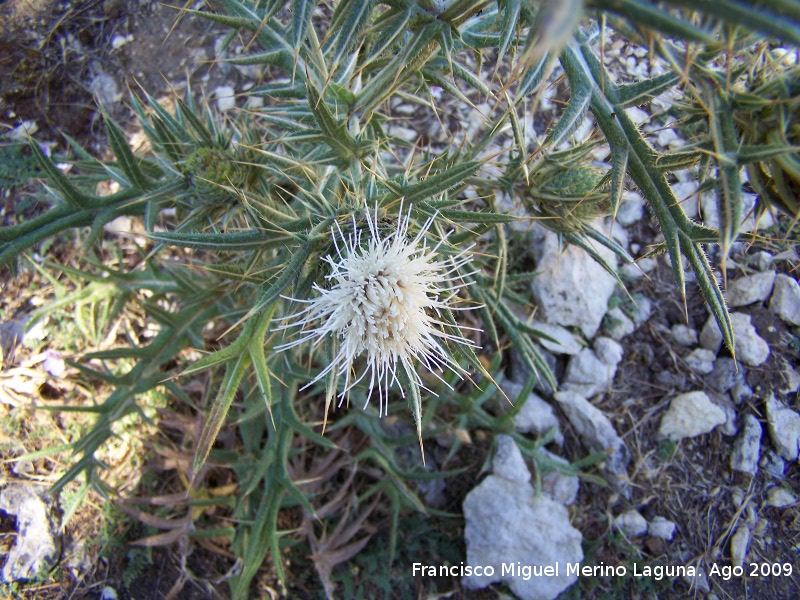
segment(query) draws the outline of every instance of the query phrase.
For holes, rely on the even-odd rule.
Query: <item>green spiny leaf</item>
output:
[[[356,157],[360,154],[359,145],[352,137],[347,130],[346,123],[338,121],[331,111],[321,95],[309,81],[307,85],[309,105],[314,114],[317,123],[320,128],[327,143],[341,159],[347,160]]]
[[[121,168],[125,174],[130,184],[138,190],[144,191],[148,189],[150,185],[145,175],[139,166],[139,162],[132,152],[124,135],[114,123],[109,116],[104,113],[104,117],[106,129],[112,150]]]
[[[555,127],[549,132],[542,145],[543,147],[548,146],[556,147],[577,129],[585,118],[592,98],[592,93],[591,88],[582,83],[583,82],[579,80],[574,82],[571,81],[572,88],[572,95],[566,109]]]
[[[33,154],[41,167],[46,173],[49,179],[61,193],[63,199],[68,203],[78,208],[88,208],[92,203],[92,196],[81,192],[54,163],[51,159],[46,156],[37,143],[31,140],[30,147]]]
[[[316,0],[291,0],[292,21],[290,31],[289,42],[297,52],[306,36],[307,29],[311,24],[311,16],[317,3]]]
[[[498,63],[502,60],[510,45],[512,40],[517,33],[521,8],[522,0],[504,0],[501,22],[501,36],[497,59]]]
[[[648,102],[666,90],[677,84],[680,80],[680,76],[676,73],[669,71],[661,75],[645,80],[630,84],[617,86],[618,100],[615,104],[622,107],[638,106]]]
[[[439,194],[463,183],[466,178],[475,173],[482,163],[478,161],[466,161],[439,172],[416,183],[405,187],[392,185],[386,182],[392,191],[390,198],[398,198],[403,197],[409,202],[413,204],[425,199]]]
[[[392,95],[400,84],[410,75],[423,67],[436,49],[436,45],[434,41],[443,25],[439,22],[432,22],[420,28],[398,54],[373,78],[369,82],[359,94],[356,102],[352,108],[353,111],[359,111],[369,112],[376,106]]]
[[[611,155],[612,160],[610,200],[611,208],[611,213],[615,218],[621,202],[624,191],[624,186],[627,169],[629,154],[629,149],[625,146],[620,145],[613,148]]]
[[[655,166],[660,170],[665,173],[688,169],[694,166],[701,160],[703,153],[697,150],[690,150],[688,151],[662,154],[657,156],[654,162]]]
[[[218,393],[212,404],[211,409],[198,442],[193,463],[193,472],[197,474],[204,464],[219,433],[224,424],[230,407],[246,370],[251,365],[251,357],[249,353],[241,353],[229,362]]]
[[[154,241],[168,245],[203,250],[212,250],[217,252],[265,249],[282,246],[293,240],[292,236],[271,234],[260,230],[250,229],[251,230],[221,233],[194,233],[172,232],[154,232],[147,235]]]
[[[545,53],[540,60],[528,66],[525,70],[516,96],[518,101],[523,97],[538,91],[540,87],[545,80],[545,74],[547,70],[547,65],[551,62],[551,57],[549,53]]]
[[[591,4],[598,9],[623,16],[636,26],[661,32],[682,39],[701,42],[708,44],[714,44],[715,40],[707,31],[693,26],[670,13],[667,9],[658,8],[648,0],[592,0]]]
[[[269,51],[248,55],[226,58],[221,61],[227,63],[235,65],[260,65],[285,64],[286,58],[285,50],[278,50],[276,51]]]
[[[718,166],[718,179],[717,200],[720,223],[720,236],[719,240],[723,254],[723,270],[730,247],[737,237],[742,219],[742,186],[739,175],[739,166],[736,161],[738,142],[734,126],[730,105],[717,90],[706,89],[710,110],[709,117],[709,128],[716,155]]]
[[[330,60],[333,65],[338,65],[345,54],[351,53],[360,41],[361,34],[367,26],[371,17],[374,0],[344,0],[336,5],[329,29],[332,33],[329,38],[329,45],[331,52]]]

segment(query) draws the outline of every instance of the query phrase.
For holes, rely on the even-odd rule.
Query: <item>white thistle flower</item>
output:
[[[396,230],[384,238],[379,229],[377,205],[373,215],[367,214],[369,238],[366,244],[362,243],[362,233],[353,216],[353,232],[345,235],[337,224],[331,231],[337,254],[323,259],[331,268],[328,287],[312,286],[319,295],[311,300],[288,299],[308,305],[293,317],[294,321],[280,326],[278,331],[300,326],[306,329],[299,338],[276,348],[281,351],[312,341],[315,348],[329,335],[334,338],[335,357],[305,388],[323,379],[332,372],[345,378],[344,388],[338,396],[340,405],[349,391],[369,374],[368,401],[374,389],[378,389],[381,416],[387,413],[389,388],[398,380],[398,366],[403,369],[412,385],[427,390],[415,368],[417,361],[444,382],[440,374],[447,368],[461,378],[464,371],[451,357],[442,344],[444,340],[476,347],[470,339],[444,331],[440,311],[447,308],[458,290],[465,286],[459,275],[459,269],[471,261],[466,250],[453,257],[437,259],[437,251],[446,237],[430,249],[424,238],[434,221],[430,217],[412,240],[407,239],[411,210],[403,215],[402,203]],[[356,376],[355,362],[364,354],[366,364],[361,374]],[[417,419],[421,408],[414,406]]]

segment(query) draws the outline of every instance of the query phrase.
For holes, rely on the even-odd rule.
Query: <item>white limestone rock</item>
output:
[[[720,350],[723,343],[723,336],[712,314],[708,319],[701,330],[699,340],[701,347],[709,350],[717,354]]]
[[[626,227],[632,225],[641,219],[644,214],[645,202],[641,195],[637,192],[630,190],[626,190],[623,194],[621,203],[616,214],[616,221]]]
[[[216,98],[218,109],[222,112],[230,111],[236,107],[235,89],[230,86],[219,86],[214,89],[214,95]]]
[[[607,217],[604,221],[605,227],[605,231],[609,234],[609,238],[616,242],[620,247],[626,250],[629,248],[630,240],[630,236],[627,229],[621,226],[614,221],[613,221],[611,217]]]
[[[772,449],[767,449],[759,464],[769,476],[780,480],[784,479],[786,466],[786,461]]]
[[[777,508],[782,508],[797,503],[797,498],[790,491],[783,487],[779,486],[774,486],[767,491],[767,505]]]
[[[245,108],[253,111],[257,111],[263,108],[264,104],[264,97],[258,96],[248,96],[245,103]]]
[[[736,531],[731,540],[731,547],[730,545],[732,566],[735,567],[741,567],[744,563],[750,539],[750,532],[747,526],[741,525]]]
[[[767,271],[740,278],[730,283],[725,295],[728,306],[733,307],[745,306],[757,302],[762,302],[770,297],[776,277],[776,271]]]
[[[578,327],[587,338],[593,338],[608,308],[608,302],[616,286],[616,279],[582,249],[572,245],[560,249],[557,235],[548,231],[543,242],[536,247],[537,270],[541,273],[531,282],[531,288],[541,314],[546,321],[567,327],[571,326]],[[611,251],[596,243],[594,248],[614,269],[617,265],[617,258]]]
[[[693,372],[704,375],[710,374],[713,370],[716,357],[715,353],[709,350],[702,348],[696,348],[684,357],[685,362]]]
[[[44,359],[41,364],[43,370],[53,377],[59,378],[63,376],[66,370],[66,364],[62,356],[58,351],[52,349],[48,349],[43,352]]]
[[[628,312],[635,325],[637,328],[650,319],[653,309],[652,301],[646,297],[638,294],[634,294],[634,302]]]
[[[753,262],[758,269],[762,271],[766,271],[772,267],[774,261],[774,257],[772,253],[763,250],[753,254],[751,258]]]
[[[59,558],[61,544],[59,536],[60,520],[47,498],[47,488],[26,483],[16,483],[6,486],[0,493],[0,509],[9,515],[15,515],[17,533],[15,545],[7,554],[5,564],[2,570],[2,581],[7,583],[33,580],[50,570]]]
[[[616,341],[610,338],[602,336],[595,338],[593,345],[597,358],[606,365],[613,368],[615,373],[617,367],[621,361],[624,353],[623,347]],[[613,379],[613,373],[610,378]]]
[[[729,395],[725,394],[726,395],[715,395],[712,401],[722,408],[725,413],[726,417],[725,423],[720,426],[720,430],[723,435],[730,437],[736,436],[738,432],[737,415],[736,408]]]
[[[766,410],[769,434],[773,444],[779,455],[788,461],[797,461],[800,447],[800,415],[770,395],[766,402]]]
[[[111,41],[111,45],[113,49],[118,50],[129,43],[131,43],[135,38],[133,34],[126,35],[115,34]]]
[[[546,465],[540,465],[542,468],[541,481],[542,491],[556,501],[566,506],[573,504],[575,502],[580,486],[579,478],[575,475],[568,475],[561,472],[556,468],[553,470],[545,470]],[[545,449],[540,449],[540,458],[558,464],[568,467],[570,463],[565,459],[550,452]],[[540,459],[537,457],[537,463],[539,463]]]
[[[567,366],[562,387],[565,390],[572,390],[588,398],[606,390],[611,384],[616,373],[617,367],[622,358],[623,350],[621,345],[613,339],[606,337],[598,337],[594,343],[594,350],[585,348],[578,354],[572,357]]]
[[[715,390],[720,393],[724,393],[731,389],[737,382],[744,380],[744,368],[739,365],[732,358],[726,357],[721,357],[714,360],[713,370],[705,380],[706,384]]]
[[[735,404],[739,405],[752,399],[753,395],[753,390],[746,381],[744,377],[736,381],[730,390],[731,396]]]
[[[682,346],[690,347],[698,343],[698,335],[696,330],[684,324],[675,324],[670,329],[671,336],[675,342]]]
[[[507,435],[498,435],[496,439],[496,446],[492,464],[494,474],[510,481],[521,482],[529,482],[531,478],[530,472],[525,462],[519,449],[511,437]]]
[[[783,368],[782,373],[783,378],[786,387],[781,388],[780,392],[785,395],[792,394],[800,390],[800,370],[793,368],[786,360],[782,360],[782,365]]]
[[[395,124],[391,124],[387,129],[387,134],[409,143],[414,143],[419,138],[419,134],[417,130],[405,127]]]
[[[551,405],[536,394],[531,393],[514,419],[515,429],[521,433],[532,433],[538,436],[542,436],[555,427],[555,435],[554,440],[559,446],[563,444],[563,435],[560,430],[559,422]],[[523,384],[510,381],[502,381],[501,387],[512,403],[517,403],[524,386]],[[511,408],[505,398],[499,398],[501,410],[506,410]]]
[[[659,538],[670,542],[673,539],[676,526],[674,522],[670,521],[665,518],[657,515],[653,520],[649,522],[648,528],[648,532],[651,536]]]
[[[620,477],[627,477],[626,469],[630,459],[630,453],[624,442],[618,435],[609,419],[598,408],[594,406],[584,397],[572,391],[561,391],[556,393],[554,397],[581,438],[582,442],[593,452],[603,452],[607,454],[606,467],[610,472]]]
[[[701,391],[693,391],[676,396],[671,402],[668,411],[662,418],[659,429],[659,433],[674,442],[689,437],[694,437],[708,433],[716,427],[725,423],[726,419],[725,411],[711,401],[707,394]]]
[[[690,594],[693,598],[698,591],[704,594],[708,594],[711,590],[709,582],[709,576],[703,567],[699,565],[695,565],[694,575],[688,573],[681,578],[690,586]]]
[[[619,274],[624,278],[635,280],[643,277],[657,266],[657,261],[651,257],[638,258],[635,262],[624,265]]]
[[[102,107],[108,108],[121,101],[123,97],[123,95],[115,78],[107,72],[99,72],[92,80],[89,85],[89,89],[94,96],[98,104]]]
[[[658,144],[663,147],[667,147],[679,139],[679,137],[676,132],[672,129],[663,129],[658,133],[657,140]]]
[[[756,219],[755,203],[758,197],[756,194],[742,193],[742,215],[743,219],[740,228],[740,232],[745,233],[754,231],[767,229],[773,226],[775,222],[774,218],[770,212],[766,211]],[[718,210],[717,193],[715,189],[702,194],[700,200],[700,205],[703,216],[703,220],[706,225],[714,229],[719,229],[720,225],[720,220]]]
[[[644,110],[634,106],[634,107],[625,108],[625,112],[634,124],[638,125],[646,122],[650,120],[650,115]],[[636,63],[634,58],[633,63],[634,67]]]
[[[515,232],[523,234],[530,232],[532,233],[540,227],[538,224],[531,224],[528,213],[522,204],[518,199],[514,200],[510,194],[497,190],[495,193],[495,200],[498,212],[519,218],[507,224],[508,229]],[[478,197],[477,191],[471,186],[465,189],[465,194],[468,198],[472,194],[474,198]]]
[[[562,384],[562,389],[576,392],[586,397],[591,397],[607,389],[610,381],[611,367],[600,361],[592,349],[585,348],[582,352],[571,358],[567,366]]]
[[[493,473],[468,494],[463,504],[468,565],[494,566],[494,576],[470,576],[463,579],[464,587],[471,589],[481,589],[501,580],[507,582],[512,592],[521,600],[553,600],[578,579],[575,574],[567,574],[567,563],[582,562],[581,533],[570,525],[567,508],[545,496],[536,497],[532,486],[528,481],[511,480]],[[519,563],[537,569],[558,566],[558,576],[538,572],[526,581],[524,577],[503,574],[502,563]]]
[[[622,531],[627,537],[632,538],[640,537],[646,534],[648,530],[648,522],[637,510],[630,510],[615,517],[615,526]]]
[[[634,323],[618,306],[606,313],[605,322],[605,328],[612,339],[619,341],[626,336],[634,332],[636,328]]]
[[[675,195],[684,210],[689,218],[694,219],[699,215],[699,200],[697,193],[699,186],[699,182],[695,179],[692,180],[682,181],[672,184],[672,188]]]
[[[564,327],[554,324],[538,321],[534,321],[529,324],[534,329],[539,331],[555,341],[537,337],[539,344],[554,354],[561,354],[574,355],[579,353],[583,347],[571,332]]]
[[[767,342],[760,337],[752,324],[750,315],[735,312],[730,314],[734,337],[735,350],[737,359],[749,366],[759,366],[768,360],[770,354],[770,350]]]
[[[770,310],[787,323],[791,325],[800,325],[800,285],[794,278],[781,274],[775,278],[773,293],[769,305]]]
[[[747,414],[744,419],[744,425],[741,433],[734,443],[733,450],[730,461],[732,470],[746,473],[751,475],[755,475],[758,469],[758,464],[760,453],[762,430],[761,424],[753,414]]]

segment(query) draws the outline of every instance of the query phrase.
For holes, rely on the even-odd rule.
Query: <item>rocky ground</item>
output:
[[[492,556],[515,563],[562,564],[561,581],[546,593],[540,581],[524,582],[515,573],[504,578],[519,598],[552,598],[578,578],[564,576],[566,565],[581,558],[581,540],[597,550],[588,563],[625,566],[630,579],[635,567],[694,567],[694,574],[681,572],[671,591],[652,577],[626,583],[664,599],[696,592],[722,598],[766,597],[791,598],[798,594],[797,556],[799,535],[797,458],[800,433],[797,321],[800,316],[800,289],[794,272],[798,259],[791,247],[775,254],[741,246],[728,276],[727,298],[737,338],[736,359],[722,346],[721,333],[694,293],[687,300],[688,322],[666,261],[658,260],[627,287],[632,297],[622,296],[609,275],[580,250],[557,251],[553,234],[545,233],[536,249],[543,274],[533,282],[540,310],[532,324],[559,342],[543,344],[559,376],[559,391],[540,389],[530,396],[516,420],[518,431],[540,435],[556,427],[551,454],[575,461],[589,452],[607,452],[602,469],[610,485],[603,490],[569,476],[551,474],[541,482],[544,495],[555,502],[521,502],[530,487],[528,469],[519,464],[517,447],[496,454],[493,475],[468,494],[464,506],[469,563],[492,564]],[[513,399],[522,391],[526,372],[513,363],[504,390]],[[765,568],[783,569],[779,575],[726,577],[725,568],[743,567],[745,572]],[[576,282],[606,280],[605,293],[589,293]],[[613,575],[595,583],[612,591],[621,582]],[[468,586],[481,587],[492,579],[468,580]],[[635,232],[638,220],[627,227]]]
[[[531,283],[537,309],[529,315],[530,324],[558,342],[541,342],[559,381],[558,392],[539,385],[516,418],[517,431],[541,435],[555,427],[550,457],[574,461],[591,452],[606,452],[601,469],[610,485],[604,489],[572,477],[549,473],[541,482],[544,499],[530,500],[530,473],[510,438],[498,445],[493,474],[467,495],[464,507],[468,559],[471,564],[560,564],[560,577],[521,579],[518,572],[492,578],[466,578],[466,587],[477,588],[502,579],[519,598],[551,599],[579,588],[584,592],[675,598],[706,595],[710,598],[798,597],[800,586],[797,558],[800,546],[798,447],[800,443],[800,329],[800,294],[796,226],[768,212],[756,217],[757,196],[747,193],[748,213],[741,227],[744,232],[758,231],[763,240],[737,243],[718,278],[723,281],[736,339],[734,352],[724,347],[719,329],[690,282],[685,303],[677,292],[667,257],[643,258],[630,265],[619,264],[611,252],[597,246],[597,251],[618,269],[627,286],[624,292],[604,269],[579,248],[561,248],[555,235],[540,228],[519,226],[539,274]],[[638,193],[629,190],[615,220],[595,224],[638,258],[660,239]],[[648,105],[628,111],[658,150],[676,150],[684,145],[683,133],[667,111],[681,93],[672,89]],[[607,68],[621,79],[660,74],[662,67],[643,50],[616,39],[605,54]],[[718,223],[714,193],[700,193],[694,171],[680,171],[672,185],[690,217],[714,226]],[[503,388],[510,397],[518,397],[528,377],[525,367],[512,359]],[[625,567],[627,572],[596,572],[579,576],[565,568],[583,556],[586,564]],[[588,138],[594,129],[589,118],[575,136]],[[601,146],[594,153],[598,161],[606,160],[607,149]],[[713,264],[721,264],[718,250],[709,248]]]
[[[723,274],[737,342],[733,353],[723,346],[720,334],[690,279],[685,302],[677,292],[667,257],[645,258],[626,266],[608,252],[603,256],[620,270],[625,290],[581,249],[559,247],[555,235],[525,221],[509,231],[539,273],[530,287],[538,307],[530,323],[554,340],[541,343],[559,381],[558,392],[539,385],[527,398],[521,396],[529,375],[511,353],[502,387],[508,396],[525,404],[516,418],[517,430],[533,437],[552,435],[544,456],[554,463],[574,463],[593,453],[606,452],[603,462],[585,467],[586,473],[601,475],[608,485],[526,463],[511,437],[497,437],[491,476],[471,475],[467,487],[452,485],[447,494],[450,511],[463,507],[465,563],[496,566],[496,577],[475,576],[453,579],[460,598],[487,598],[484,586],[501,581],[519,598],[687,597],[787,599],[800,597],[800,521],[797,508],[800,495],[800,304],[798,230],[787,219],[766,213],[757,224],[750,214],[743,229],[764,235],[735,244]],[[106,151],[97,105],[131,126],[126,100],[127,88],[159,95],[187,84],[208,95],[221,113],[243,103],[235,96],[269,74],[213,62],[214,57],[243,51],[241,44],[222,49],[222,32],[198,20],[183,19],[171,32],[175,12],[155,2],[67,2],[59,5],[31,0],[0,3],[0,81],[0,121],[13,132],[32,131],[55,152],[65,149],[58,132],[68,133],[100,156]],[[484,121],[472,107],[449,105],[444,121],[420,123],[414,108],[399,103],[390,133],[413,144],[421,138],[435,149],[455,136],[477,136]],[[597,224],[636,257],[642,257],[659,236],[640,196],[631,189],[616,219]],[[678,93],[671,90],[646,106],[628,110],[659,149],[680,149],[684,134],[666,112]],[[605,53],[607,67],[628,80],[657,74],[662,67],[648,58],[647,51],[616,39]],[[699,193],[695,175],[687,170],[672,185],[690,215],[713,226],[717,221],[713,194]],[[104,582],[122,589],[121,574],[77,567],[73,584],[83,597],[95,597]],[[529,124],[532,140],[545,129],[558,107],[559,86],[554,86]],[[5,300],[6,315],[26,308],[25,289],[6,282],[20,297]],[[559,574],[542,573],[527,580],[520,569],[533,563],[560,567]],[[5,219],[31,189],[6,191]],[[571,573],[566,565],[582,561],[585,566],[614,567],[614,572]],[[128,591],[157,594],[161,586],[135,579]],[[589,119],[575,134],[579,142],[592,136],[593,124]],[[212,591],[187,587],[184,597],[211,597]],[[6,519],[3,534],[10,549],[14,526]],[[609,159],[601,145],[594,151],[598,165]],[[519,567],[504,577],[498,562]],[[8,515],[19,510],[21,500],[4,508]],[[476,444],[474,452],[484,459],[489,449]],[[729,575],[732,567],[742,567],[743,574]],[[39,597],[58,597],[41,588]],[[532,496],[534,484],[543,494]]]

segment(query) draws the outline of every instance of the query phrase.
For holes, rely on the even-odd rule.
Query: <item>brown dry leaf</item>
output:
[[[179,519],[174,519],[159,517],[138,509],[128,506],[123,502],[116,504],[123,512],[145,524],[164,530],[171,530],[188,527],[191,523],[191,515],[189,512],[183,517]]]
[[[168,546],[178,541],[181,537],[187,533],[188,527],[185,529],[176,529],[164,533],[156,534],[135,540],[129,543],[132,545],[147,547]]]
[[[328,599],[333,600],[334,596],[334,585],[331,579],[333,569],[336,565],[349,560],[363,549],[377,530],[371,525],[365,522],[377,506],[381,495],[377,495],[371,504],[361,512],[355,520],[348,524],[352,503],[348,501],[343,515],[330,535],[324,532],[318,537],[315,533],[313,520],[309,515],[305,515],[301,529],[305,532],[312,550],[311,558],[314,564]],[[342,497],[336,501],[336,509],[340,506],[344,499]],[[326,507],[333,513],[333,503],[328,503]],[[358,539],[353,540],[358,534],[364,534]]]

